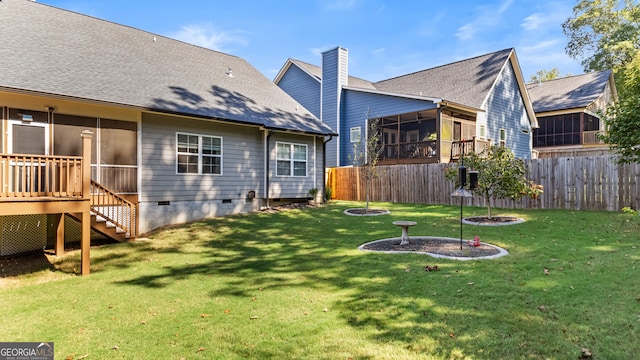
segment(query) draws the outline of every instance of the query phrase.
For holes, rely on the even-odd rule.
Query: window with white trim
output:
[[[357,143],[361,141],[361,127],[353,127],[351,128],[350,129],[350,142],[353,143]]]
[[[479,137],[483,139],[486,138],[486,126],[484,125],[480,125],[479,128]]]
[[[209,174],[222,175],[222,137],[200,135],[194,134],[176,133],[176,170],[178,174]]]
[[[506,129],[502,128],[500,129],[499,130],[499,144],[503,146],[506,145]]]
[[[277,142],[276,145],[276,176],[288,176],[303,177],[307,176],[307,145],[291,143]]]

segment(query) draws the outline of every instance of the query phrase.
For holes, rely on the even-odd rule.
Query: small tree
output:
[[[378,126],[380,119],[371,119],[367,116],[366,132],[364,142],[362,139],[353,145],[353,154],[351,157],[354,167],[359,167],[361,172],[360,176],[365,180],[365,188],[366,204],[365,211],[368,212],[369,206],[371,187],[371,181],[379,176],[377,169],[377,164],[382,151],[381,141],[381,135]]]
[[[470,154],[464,158],[464,165],[471,169],[479,172],[478,181],[478,187],[474,192],[486,200],[488,211],[488,217],[492,218],[491,209],[491,202],[497,199],[506,199],[504,198],[516,199],[524,195],[528,196],[535,199],[542,193],[542,186],[533,183],[525,178],[525,169],[523,160],[517,159],[511,150],[501,145],[492,145],[488,150],[478,154],[474,153]],[[458,169],[455,165],[447,169],[446,175],[448,179],[456,181],[458,177]]]

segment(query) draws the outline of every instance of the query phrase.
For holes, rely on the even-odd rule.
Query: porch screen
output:
[[[92,140],[92,164],[97,164],[97,118],[84,117],[78,116],[59,114],[53,114],[54,132],[53,141],[54,139],[53,150],[55,155],[66,156],[82,156],[82,142],[81,133],[85,130],[89,130],[94,134]]]
[[[100,119],[100,129],[101,133],[100,140],[100,156],[101,164],[124,165],[137,165],[137,124],[132,122],[104,119]]]
[[[35,154],[44,155],[46,154],[45,143],[44,141],[46,128],[41,126],[19,125],[13,124],[13,134],[12,138],[13,146],[13,154]]]

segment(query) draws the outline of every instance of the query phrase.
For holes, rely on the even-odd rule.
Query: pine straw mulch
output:
[[[408,245],[400,245],[400,239],[396,238],[377,241],[363,245],[360,249],[371,251],[400,252],[417,252],[434,254],[455,257],[467,257],[472,258],[490,256],[499,254],[500,250],[492,246],[483,243],[476,247],[468,245],[468,240],[463,240],[462,249],[459,240],[427,237],[410,237]]]

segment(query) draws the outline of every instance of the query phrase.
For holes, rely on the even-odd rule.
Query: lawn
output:
[[[147,240],[92,248],[92,274],[85,278],[73,273],[79,268],[79,251],[56,259],[51,268],[1,280],[1,341],[54,341],[55,359],[518,359],[637,359],[640,352],[640,221],[628,214],[607,212],[496,209],[494,214],[516,215],[528,221],[522,224],[496,227],[463,225],[465,239],[478,235],[482,240],[507,249],[510,254],[499,259],[462,261],[436,259],[426,255],[366,253],[355,249],[364,242],[399,236],[399,229],[390,223],[395,220],[417,221],[410,235],[459,237],[459,207],[451,206],[376,203],[371,206],[391,210],[391,215],[360,217],[345,216],[342,210],[363,205],[351,202],[334,202],[322,207],[242,215],[200,221],[155,232]],[[465,216],[486,214],[486,209],[466,207]],[[439,271],[424,271],[425,265],[438,265]],[[9,272],[13,263],[3,262],[2,272]]]

